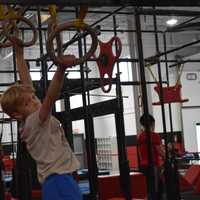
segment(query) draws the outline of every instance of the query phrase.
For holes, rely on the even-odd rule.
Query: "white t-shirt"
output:
[[[39,183],[43,183],[48,176],[52,174],[58,174],[71,173],[79,168],[79,163],[71,149],[66,139],[63,128],[62,128],[61,124],[54,116],[50,115],[46,121],[42,123],[39,118],[39,110],[38,110],[27,117],[23,128],[21,137],[23,141],[25,141],[27,149],[37,164],[37,168]]]

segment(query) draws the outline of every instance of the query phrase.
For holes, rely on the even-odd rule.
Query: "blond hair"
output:
[[[23,104],[24,100],[24,93],[30,93],[34,92],[34,91],[33,87],[29,85],[16,84],[11,86],[10,86],[2,95],[0,100],[2,109],[6,114],[11,115],[15,112],[16,112],[19,106]]]

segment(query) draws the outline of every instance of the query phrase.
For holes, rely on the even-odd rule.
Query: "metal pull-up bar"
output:
[[[145,59],[147,61],[146,65],[147,64],[153,65],[159,62],[159,58],[162,56],[169,54],[182,49],[187,47],[190,46],[200,43],[200,40],[196,40],[196,41],[189,43],[183,45],[175,48],[173,49],[171,49],[167,51],[162,52],[158,52],[155,56],[147,57],[149,58]]]

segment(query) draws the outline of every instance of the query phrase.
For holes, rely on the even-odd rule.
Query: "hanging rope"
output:
[[[159,58],[156,54],[155,56],[149,57],[148,60],[149,60],[148,63],[145,63],[145,67],[147,68],[151,75],[153,79],[156,83],[160,83],[159,82],[154,74],[151,69],[152,65],[154,65],[158,63],[159,62]]]
[[[175,89],[179,86],[178,85],[182,84],[180,82],[181,76],[183,72],[184,64],[178,64],[178,71],[179,69],[178,73],[177,82],[176,80]]]
[[[159,58],[156,56],[149,58],[151,61],[149,63],[145,64],[145,68],[146,66],[151,75],[154,81],[159,84],[159,82],[153,72],[151,68],[152,66],[153,65],[159,62]],[[174,88],[176,89],[179,84],[180,86],[180,81],[184,66],[184,62],[183,64],[178,63],[178,68],[179,72],[178,70],[178,75],[176,83]]]
[[[147,68],[151,75],[154,81],[158,83],[159,82],[154,74],[151,69],[152,64],[151,66],[151,64],[148,64],[144,66],[147,67]]]

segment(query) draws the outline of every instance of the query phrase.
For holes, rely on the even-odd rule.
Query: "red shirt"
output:
[[[140,159],[140,164],[143,168],[144,167],[148,166],[148,151],[147,142],[146,137],[147,139],[147,134],[145,132],[141,132],[138,137],[138,148]],[[158,150],[158,149],[161,144],[161,139],[159,135],[160,134],[154,133],[156,132],[151,132],[152,148],[154,163],[157,166],[161,166],[161,159],[160,154]]]

